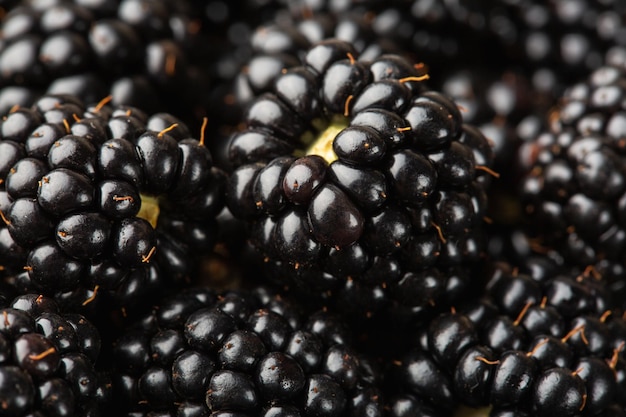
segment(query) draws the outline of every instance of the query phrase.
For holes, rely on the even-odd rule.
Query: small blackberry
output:
[[[428,77],[398,55],[383,55],[371,61],[358,60],[356,49],[348,43],[331,39],[316,44],[303,54],[302,66],[288,68],[276,79],[272,91],[257,97],[249,106],[244,119],[244,129],[234,134],[230,140],[229,155],[234,168],[227,189],[227,204],[232,214],[249,222],[251,241],[264,255],[272,277],[283,283],[322,297],[333,294],[330,300],[359,315],[392,307],[409,315],[420,314],[428,306],[463,293],[468,283],[468,273],[455,266],[472,265],[483,253],[482,223],[486,207],[485,188],[490,179],[492,152],[485,138],[476,128],[464,124],[455,103],[442,94],[424,89],[421,82]]]
[[[217,295],[205,289],[188,289],[166,300],[122,336],[113,347],[118,368],[114,381],[114,398],[122,413],[139,416],[157,414],[162,415],[210,415],[271,416],[382,416],[382,398],[376,386],[377,374],[374,368],[351,347],[350,334],[338,318],[326,312],[319,312],[306,317],[293,301],[262,288],[249,291],[229,292]]]
[[[536,139],[524,145],[519,153],[522,166],[526,173],[521,186],[521,197],[529,227],[530,236],[536,239],[540,245],[556,249],[570,262],[582,266],[592,265],[606,276],[615,275],[617,288],[621,286],[624,248],[624,222],[622,213],[626,192],[625,174],[623,167],[624,149],[623,142],[625,121],[623,100],[625,75],[624,66],[608,64],[594,71],[586,81],[571,86],[563,96],[562,103],[551,115],[548,129],[539,134]]]
[[[0,306],[0,407],[3,416],[60,415],[77,415],[104,416],[111,394],[111,384],[108,376],[95,369],[100,350],[100,340],[98,330],[82,316],[74,314],[63,314],[53,299],[38,294],[24,294]]]
[[[136,108],[108,106],[106,99],[96,105],[84,107],[75,97],[47,95],[39,99],[32,108],[15,108],[3,118],[0,128],[0,212],[2,219],[2,243],[0,247],[4,267],[14,273],[24,272],[12,278],[18,291],[28,289],[59,297],[78,308],[89,308],[92,301],[104,293],[112,296],[117,306],[130,308],[146,294],[163,290],[165,286],[187,279],[194,267],[192,257],[211,250],[216,240],[216,216],[222,208],[224,174],[212,166],[211,156],[202,139],[194,140],[185,124],[169,114],[161,113],[150,116]]]
[[[595,278],[590,270],[579,272],[554,264],[551,260],[539,257],[518,269],[506,263],[494,263],[487,279],[486,292],[482,299],[469,301],[447,313],[441,313],[418,331],[411,348],[400,360],[392,362],[388,376],[394,392],[417,397],[427,406],[435,406],[449,413],[459,406],[473,408],[490,407],[490,415],[494,417],[514,413],[521,415],[560,416],[598,415],[614,407],[625,408],[624,398],[619,394],[623,382],[619,375],[623,360],[624,341],[622,307],[612,297],[603,280]]]

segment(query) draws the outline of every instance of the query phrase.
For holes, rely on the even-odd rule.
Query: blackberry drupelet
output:
[[[378,374],[368,361],[353,349],[348,330],[338,317],[322,311],[307,316],[293,300],[283,297],[264,288],[216,294],[206,289],[185,289],[156,307],[152,312],[129,328],[115,344],[114,353],[118,369],[114,381],[114,400],[120,407],[119,412],[134,416],[155,415],[173,416],[184,415],[203,415],[272,416],[325,416],[332,417],[382,416],[382,398],[376,386]]]
[[[607,288],[603,279],[590,269],[578,272],[537,255],[518,268],[505,263],[493,264],[487,280],[487,289],[483,297],[459,305],[447,313],[442,313],[416,331],[410,350],[399,360],[393,361],[387,375],[394,393],[418,398],[423,407],[438,407],[442,413],[449,414],[459,407],[479,408],[489,407],[490,416],[513,415],[559,416],[600,415],[615,407],[626,408],[622,394],[625,339],[623,309]]]
[[[100,355],[100,337],[97,329],[81,315],[61,313],[58,306],[53,299],[38,294],[26,294],[0,304],[0,408],[2,415],[12,417],[42,415],[69,416],[104,416],[111,396],[111,384],[109,376],[94,369]]]
[[[533,140],[522,147],[519,158],[526,173],[521,186],[521,197],[529,227],[529,233],[540,245],[560,251],[568,262],[582,266],[592,265],[605,276],[614,276],[615,291],[623,291],[625,239],[623,208],[626,197],[626,173],[624,169],[624,135],[626,123],[624,101],[626,73],[622,62],[609,63],[593,72],[586,81],[571,86],[563,96],[561,105],[551,114],[548,129],[542,132]]]
[[[111,297],[116,308],[137,307],[146,295],[155,295],[189,278],[196,267],[195,258],[211,251],[216,241],[216,217],[223,207],[224,174],[214,167],[202,133],[200,140],[193,139],[187,126],[172,115],[160,113],[149,116],[140,109],[107,105],[110,97],[95,105],[85,107],[73,96],[46,95],[39,99],[32,108],[14,108],[0,123],[0,213],[2,218],[0,254],[13,286],[19,291],[35,291],[58,297],[59,301],[83,311],[99,304],[92,301]]]
[[[84,102],[95,102],[108,94],[112,95],[114,104],[140,107],[151,113],[166,111],[174,113],[195,129],[204,115],[203,105],[210,88],[204,69],[207,64],[206,55],[197,52],[207,50],[199,20],[192,14],[191,3],[184,1],[126,0],[110,2],[85,2],[77,0],[58,0],[43,2],[23,0],[10,9],[0,25],[2,36],[0,51],[0,114],[5,114],[14,103],[29,107],[41,94],[71,94],[79,96]]]
[[[468,267],[480,258],[483,251],[483,218],[486,209],[485,188],[491,179],[492,149],[478,129],[464,124],[455,103],[442,94],[424,89],[421,82],[428,76],[398,55],[383,55],[371,61],[358,60],[356,49],[348,43],[332,39],[318,43],[304,53],[301,66],[286,69],[276,80],[272,91],[256,98],[247,109],[244,129],[231,136],[229,156],[235,169],[227,187],[227,205],[234,215],[249,222],[251,242],[264,256],[272,278],[291,287],[328,300],[361,317],[390,307],[404,314],[418,315],[431,305],[458,296],[469,287]]]

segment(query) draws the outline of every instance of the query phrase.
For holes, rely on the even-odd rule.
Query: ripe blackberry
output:
[[[99,358],[100,338],[97,329],[82,316],[75,314],[63,314],[53,299],[38,294],[26,294],[0,304],[0,408],[4,416],[59,415],[104,415],[111,395],[111,384],[107,375],[96,370],[95,366]]]
[[[185,1],[126,0],[111,2],[85,2],[77,0],[57,0],[46,2],[24,0],[10,9],[0,25],[2,40],[0,47],[0,93],[1,101],[0,114],[4,114],[14,105],[29,106],[42,94],[71,94],[79,96],[84,102],[95,102],[107,95],[113,95],[113,104],[137,106],[149,112],[170,111],[189,123],[201,121],[204,96],[208,94],[209,85],[202,68],[206,61],[205,56],[197,52],[203,44],[199,21],[192,15],[191,5]]]
[[[619,394],[623,382],[620,376],[625,344],[623,331],[624,323],[620,301],[614,299],[602,279],[594,276],[592,270],[578,271],[554,264],[551,260],[539,258],[517,268],[505,263],[493,264],[487,280],[486,293],[482,299],[469,301],[446,313],[441,313],[418,331],[410,349],[402,358],[391,364],[388,376],[392,389],[416,397],[428,407],[434,405],[449,413],[459,406],[473,408],[488,407],[490,416],[513,415],[562,416],[599,415],[614,407],[625,408],[624,398]]]
[[[0,123],[0,211],[2,219],[0,251],[4,268],[19,274],[11,279],[18,291],[30,290],[56,296],[77,308],[90,308],[101,295],[112,296],[116,306],[130,308],[148,294],[164,290],[166,286],[187,279],[194,268],[194,256],[211,250],[216,240],[216,216],[222,208],[224,174],[212,166],[211,156],[202,139],[193,139],[187,126],[172,115],[160,113],[149,116],[137,108],[109,106],[106,99],[95,105],[85,107],[75,97],[47,95],[39,99],[32,108],[14,108]]]
[[[593,72],[586,81],[574,85],[567,90],[562,99],[562,103],[551,115],[548,128],[520,150],[520,159],[526,173],[521,185],[521,197],[529,225],[529,234],[543,246],[557,249],[568,261],[581,266],[592,265],[606,276],[615,275],[615,285],[619,286],[623,276],[624,232],[623,206],[626,193],[625,173],[623,167],[624,107],[622,101],[624,96],[625,66],[608,64]]]
[[[168,299],[126,332],[115,344],[114,353],[118,368],[114,381],[114,398],[122,413],[139,416],[148,415],[206,415],[275,416],[344,416],[382,415],[382,398],[376,386],[377,374],[369,362],[351,347],[350,334],[339,318],[324,311],[306,316],[294,301],[262,288],[252,290],[215,294],[205,289],[188,289]]]
[[[337,40],[326,40],[315,45],[303,54],[302,65],[285,70],[276,80],[273,90],[256,98],[247,109],[244,129],[232,135],[229,151],[234,170],[227,187],[227,204],[232,214],[249,222],[251,241],[262,253],[273,277],[282,283],[318,296],[333,294],[332,303],[344,297],[340,305],[360,315],[392,306],[409,314],[419,314],[428,306],[461,293],[468,283],[468,272],[454,267],[471,265],[483,252],[482,224],[486,206],[485,185],[490,181],[491,150],[485,138],[476,128],[463,124],[461,114],[453,102],[438,92],[424,90],[420,82],[428,77],[398,55],[384,55],[371,61],[360,61],[353,45]]]

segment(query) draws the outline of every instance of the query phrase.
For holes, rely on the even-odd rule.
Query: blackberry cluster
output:
[[[558,266],[546,258],[535,257],[521,271],[504,263],[494,264],[484,296],[438,316],[416,332],[413,348],[391,366],[389,377],[394,381],[397,398],[391,400],[392,416],[406,416],[409,409],[422,410],[427,415],[433,415],[433,409],[447,415],[458,406],[473,408],[490,407],[489,416],[535,416],[624,415],[626,362],[623,354],[625,342],[623,310],[616,305],[600,278],[591,269],[578,273]]]
[[[95,366],[99,358],[101,343],[97,329],[81,315],[60,313],[59,307],[53,299],[38,294],[26,294],[9,301],[0,300],[0,412],[6,417],[39,416],[106,416],[106,408],[111,398],[111,384],[109,376],[96,370]]]
[[[216,217],[223,205],[224,174],[212,166],[211,156],[203,141],[194,139],[186,125],[170,114],[160,113],[149,116],[139,109],[107,105],[107,98],[96,105],[85,106],[73,96],[46,95],[36,101],[32,108],[15,107],[0,123],[0,213],[3,221],[0,230],[0,259],[13,285],[19,292],[34,291],[56,296],[75,308],[91,307],[92,301],[105,294],[111,297],[117,307],[130,307],[149,294],[153,295],[188,278],[194,269],[194,256],[211,251],[216,239]]]
[[[204,289],[185,290],[156,307],[118,340],[114,346],[116,363],[119,368],[114,380],[114,400],[120,406],[119,415],[140,416],[157,414],[164,416],[243,416],[344,417],[383,416],[382,396],[376,386],[377,374],[366,359],[356,353],[350,342],[350,335],[339,318],[323,311],[305,317],[295,302],[262,288],[249,291],[230,292],[218,295]]]
[[[371,61],[358,60],[358,53],[350,43],[330,39],[316,44],[305,53],[301,66],[286,69],[276,80],[272,91],[255,98],[246,112],[244,129],[231,137],[229,154],[234,167],[227,189],[227,204],[233,215],[249,221],[251,241],[264,255],[273,277],[279,281],[321,296],[333,294],[334,299],[347,298],[343,304],[361,315],[388,307],[391,303],[409,314],[419,314],[428,306],[465,290],[469,280],[467,271],[457,268],[480,259],[483,249],[482,225],[486,207],[485,188],[490,179],[492,151],[483,135],[475,128],[465,124],[455,103],[442,94],[424,89],[421,82],[428,77],[398,55],[383,55]]]
[[[624,209],[626,202],[626,172],[624,168],[624,139],[626,123],[624,101],[626,89],[626,76],[624,62],[617,61],[618,55],[613,55],[614,61],[594,71],[586,81],[574,85],[564,94],[561,105],[550,115],[549,128],[520,150],[519,157],[526,174],[522,182],[521,197],[529,225],[529,233],[541,246],[558,249],[569,262],[583,266],[593,265],[606,276],[613,276],[618,280],[624,279],[625,226]]]
[[[200,22],[192,13],[191,5],[186,1],[125,0],[113,1],[53,0],[44,2],[24,0],[9,10],[1,23],[2,38],[0,44],[0,114],[5,114],[13,105],[30,106],[42,94],[74,94],[85,102],[95,102],[110,94],[115,105],[128,105],[140,107],[147,112],[170,111],[190,123],[201,119],[205,111],[202,107],[209,88],[209,82],[203,69],[210,53],[203,38]]]

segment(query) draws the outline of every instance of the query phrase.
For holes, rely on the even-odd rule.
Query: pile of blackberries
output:
[[[444,0],[175,0],[9,0],[0,3],[0,416],[15,417],[487,417],[626,417],[626,3],[622,0],[490,0],[473,4]]]

